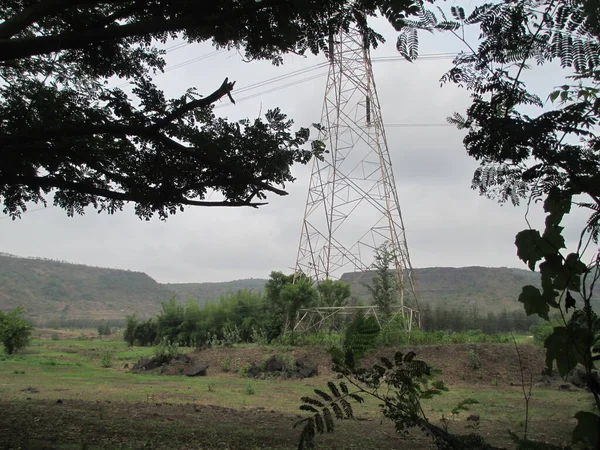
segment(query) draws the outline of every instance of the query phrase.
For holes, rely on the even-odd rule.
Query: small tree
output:
[[[11,311],[7,312],[0,311],[0,341],[3,343],[5,352],[11,354],[25,347],[29,344],[33,327],[31,323],[21,317],[24,312],[23,308],[20,306]]]
[[[351,295],[350,285],[339,280],[324,280],[318,284],[317,288],[319,295],[320,305],[328,307],[337,307],[346,306]]]
[[[104,320],[102,320],[99,325],[98,328],[98,334],[101,336],[110,336],[112,332],[112,331],[108,323]]]
[[[373,299],[374,303],[379,309],[385,318],[389,318],[392,306],[397,303],[399,291],[398,288],[398,280],[396,275],[390,267],[394,260],[394,254],[389,248],[389,244],[386,242],[379,247],[376,251],[375,261],[374,265],[376,270],[376,273],[372,281],[372,285],[362,283],[369,291]]]

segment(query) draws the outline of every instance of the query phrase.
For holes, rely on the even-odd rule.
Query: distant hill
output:
[[[513,268],[493,268],[472,266],[459,268],[445,267],[423,268],[414,270],[414,277],[420,305],[428,304],[433,306],[440,304],[449,309],[469,309],[474,305],[482,312],[498,312],[505,309],[509,311],[523,308],[517,300],[523,286],[529,284],[536,286],[540,286],[540,274],[526,270]],[[375,272],[364,272],[357,283],[358,273],[347,273],[342,276],[342,280],[351,284],[353,294],[360,299],[368,299],[368,291],[361,283],[370,284]]]
[[[160,284],[146,274],[141,272],[101,268],[37,258],[22,258],[0,253],[0,309],[9,309],[22,304],[37,324],[60,320],[97,321],[101,319],[122,320],[126,315],[137,313],[144,318],[153,315],[160,311],[160,304],[173,296],[184,303],[191,299],[202,305],[208,300],[218,300],[221,296],[244,289],[262,292],[267,279],[244,279],[226,282],[196,283],[176,283]],[[442,305],[448,308],[469,309],[475,306],[482,313],[521,309],[522,305],[517,300],[523,286],[527,284],[539,285],[539,274],[522,269],[474,267],[453,268],[449,267],[419,268],[414,272],[421,305]],[[368,291],[359,282],[370,283],[374,272],[365,272],[357,281],[358,273],[346,273],[341,279],[351,284],[354,298],[369,303]]]
[[[115,320],[123,319],[125,315],[137,312],[143,315],[152,314],[158,311],[161,302],[168,300],[173,294],[163,286],[144,273],[79,265],[44,259],[22,258],[0,253],[0,309],[9,309],[21,304],[26,308],[29,317],[33,318],[36,322],[63,319]]]

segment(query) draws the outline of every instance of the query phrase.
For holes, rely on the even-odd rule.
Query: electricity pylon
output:
[[[386,242],[393,254],[400,287],[400,306],[419,311],[403,222],[373,73],[369,49],[358,28],[331,36],[328,55],[330,63],[321,121],[323,127],[319,139],[326,143],[329,152],[322,161],[314,159],[303,221],[295,272],[304,274],[316,281],[339,278],[345,272],[364,272],[373,268],[375,250]]]

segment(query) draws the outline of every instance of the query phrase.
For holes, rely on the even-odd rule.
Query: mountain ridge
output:
[[[161,303],[175,296],[180,301],[191,300],[202,304],[241,289],[248,289],[258,292],[262,291],[267,280],[258,278],[241,279],[225,282],[183,283],[159,283],[144,272],[128,270],[105,268],[41,258],[24,258],[0,252],[0,309],[10,309],[20,304],[26,308],[29,317],[38,322],[68,320],[121,320],[127,315],[136,313],[144,318],[159,312]],[[475,305],[481,312],[522,309],[517,300],[522,287],[527,284],[539,285],[539,273],[517,268],[472,266],[462,267],[436,267],[414,269],[416,284],[421,304],[442,305],[448,308],[471,308]],[[359,300],[368,301],[366,288],[356,281],[356,272],[342,275],[343,280],[351,283],[355,303]],[[365,272],[360,281],[369,283],[374,272]]]

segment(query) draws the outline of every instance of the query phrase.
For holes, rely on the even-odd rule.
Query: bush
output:
[[[259,345],[266,345],[270,342],[268,342],[268,337],[266,332],[262,327],[258,328],[252,325],[251,330],[251,338],[253,342]]]
[[[546,338],[552,334],[554,328],[560,326],[560,323],[556,320],[549,321],[541,321],[537,323],[532,325],[529,330],[533,336],[533,339],[535,344],[543,347],[545,342]]]
[[[241,365],[238,370],[238,374],[243,377],[247,377],[249,369],[251,368],[251,365],[247,363],[242,365]]]
[[[21,317],[24,312],[23,307],[17,307],[12,311],[6,312],[0,311],[0,341],[4,346],[4,350],[7,354],[11,354],[24,348],[30,343],[33,327],[31,323]]]
[[[99,335],[102,336],[110,336],[112,332],[110,327],[108,323],[107,322],[103,320],[99,325],[97,329]]]
[[[221,362],[223,372],[229,372],[230,370],[230,357],[228,356],[226,356],[222,363]]]
[[[104,368],[108,368],[112,367],[113,360],[114,354],[111,350],[104,350],[101,355],[101,366]]]
[[[167,338],[163,338],[156,346],[154,349],[154,357],[158,360],[160,364],[164,364],[170,361],[174,358],[179,354],[179,344],[168,341]]]
[[[250,384],[249,383],[246,387],[246,389],[245,393],[248,395],[253,395],[255,394],[255,390],[253,386]]]
[[[481,365],[481,363],[479,355],[476,350],[477,349],[470,349],[468,352],[468,356],[472,370],[476,370],[480,369]]]

